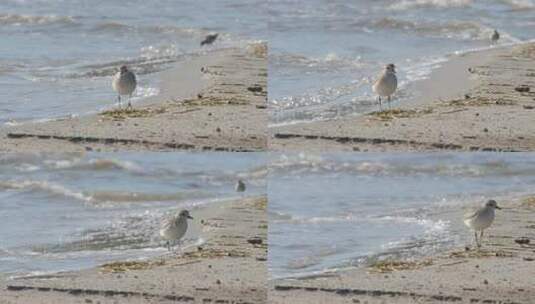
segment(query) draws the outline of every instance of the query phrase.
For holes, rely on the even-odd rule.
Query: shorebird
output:
[[[388,103],[390,108],[391,95],[396,91],[397,87],[397,80],[395,68],[395,64],[387,64],[384,70],[372,87],[374,92],[378,95],[379,103],[381,111],[382,109],[381,97],[387,97]]]
[[[238,192],[244,192],[246,189],[245,183],[242,180],[238,180],[237,185],[236,183],[235,190]]]
[[[484,230],[489,227],[490,227],[494,220],[495,216],[495,209],[501,209],[497,204],[495,200],[489,200],[485,205],[479,208],[470,211],[464,214],[464,221],[465,225],[474,230],[475,241],[478,248],[481,247],[481,241],[483,237]],[[478,239],[478,231],[480,231],[479,241]]]
[[[187,220],[192,218],[187,210],[181,210],[180,212],[171,217],[164,220],[162,224],[161,228],[159,232],[161,237],[166,240],[166,244],[169,251],[171,251],[171,242],[175,243],[175,241],[179,243],[181,238],[185,235],[188,227]]]
[[[118,93],[118,99],[119,107],[121,107],[121,95],[128,95],[129,97],[128,104],[128,108],[131,108],[131,103],[130,101],[132,94],[136,88],[136,76],[132,71],[128,70],[127,66],[123,65],[120,69],[120,71],[116,73],[113,77],[112,82],[112,86],[114,90]]]
[[[216,34],[210,34],[205,37],[205,39],[199,44],[202,46],[206,44],[210,45],[217,39],[218,35],[218,33],[214,33]]]
[[[498,43],[496,42],[500,39],[500,35],[497,30],[494,30],[493,34],[491,35],[490,39],[492,43]]]

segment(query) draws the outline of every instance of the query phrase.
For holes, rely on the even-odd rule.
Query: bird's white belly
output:
[[[386,75],[380,79],[373,87],[373,89],[378,95],[383,96],[391,96],[395,91],[397,87],[397,80],[395,76],[391,75]]]

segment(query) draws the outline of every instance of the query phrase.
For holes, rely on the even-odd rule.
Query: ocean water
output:
[[[219,1],[183,1],[165,0],[143,1],[97,0],[93,1],[79,0],[0,0],[0,35],[2,39],[0,50],[0,125],[8,123],[13,124],[86,114],[112,107],[116,102],[116,96],[111,88],[111,77],[121,64],[128,64],[138,75],[138,85],[133,102],[159,93],[157,72],[169,67],[173,62],[220,48],[233,47],[244,47],[250,42],[267,38],[267,24],[266,3],[262,1],[223,0]],[[200,48],[199,43],[207,34],[217,31],[221,35],[213,46]]]
[[[296,277],[355,267],[362,267],[378,259],[389,258],[419,258],[451,248],[471,243],[472,235],[462,222],[462,216],[466,208],[477,206],[492,198],[505,205],[510,199],[533,193],[535,186],[535,154],[432,153],[428,154],[389,154],[345,153],[320,155],[303,153],[271,155],[268,183],[269,209],[269,270],[271,278]]]
[[[376,0],[345,1],[339,0],[314,0],[306,1],[272,0],[269,6],[269,41],[270,47],[269,68],[269,100],[272,111],[271,126],[318,120],[324,120],[364,113],[378,109],[371,85],[386,63],[396,63],[400,90],[396,93],[395,101],[401,103],[411,98],[415,92],[411,91],[410,84],[417,80],[427,77],[432,70],[445,62],[450,54],[490,47],[489,37],[495,27],[501,34],[500,44],[518,43],[535,38],[534,29],[535,1],[531,0]]]
[[[46,273],[87,268],[111,261],[129,259],[142,259],[167,254],[167,249],[158,234],[161,220],[179,209],[218,203],[243,196],[265,194],[266,158],[264,153],[110,153],[91,153],[82,155],[77,154],[57,155],[40,154],[32,155],[0,155],[0,272],[14,276]],[[190,230],[186,233],[184,247],[204,242],[197,217],[190,225]],[[240,195],[233,190],[238,179],[243,179],[247,185],[247,191]],[[195,209],[191,213],[195,218]]]

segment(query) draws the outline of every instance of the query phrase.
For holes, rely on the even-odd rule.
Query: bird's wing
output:
[[[475,218],[480,212],[480,210],[476,209],[471,209],[464,213],[464,220],[467,220]]]
[[[127,74],[128,79],[134,82],[135,84],[136,82],[136,77],[134,73],[132,72],[131,72]]]
[[[176,222],[174,217],[168,217],[162,221],[161,228],[162,230],[171,228],[172,227],[175,225],[175,221]]]

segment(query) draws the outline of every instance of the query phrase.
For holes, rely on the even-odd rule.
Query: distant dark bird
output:
[[[497,30],[494,30],[494,31],[490,37],[491,42],[494,43],[498,43],[496,42],[500,39],[500,35]]]
[[[214,34],[211,34],[207,35],[203,41],[199,44],[202,46],[206,44],[210,45],[217,39],[218,35],[218,33]]]
[[[246,186],[244,182],[242,180],[238,180],[237,185],[236,183],[235,190],[238,192],[244,192],[246,190]]]

